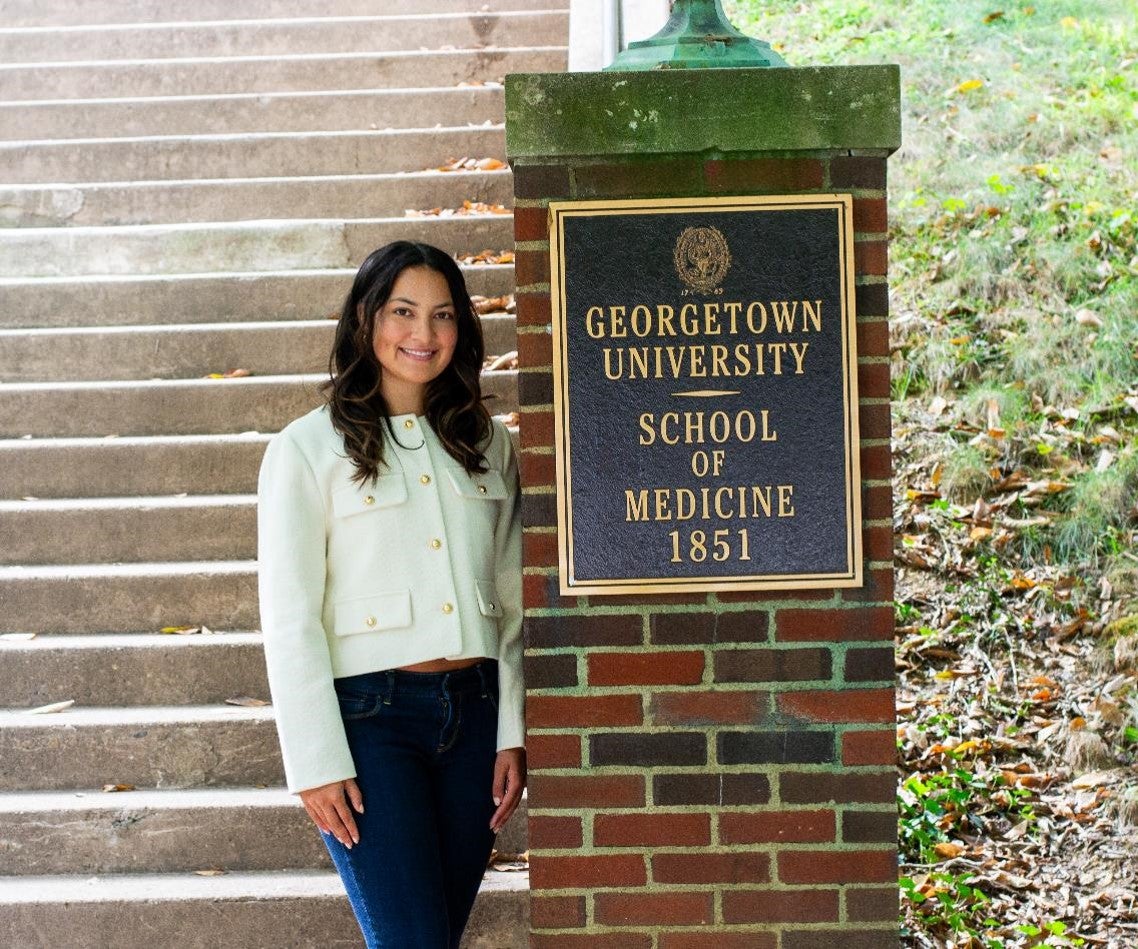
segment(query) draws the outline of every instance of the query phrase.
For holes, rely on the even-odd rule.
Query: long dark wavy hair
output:
[[[490,416],[481,395],[480,374],[484,358],[484,344],[480,321],[476,316],[459,266],[448,254],[429,244],[397,240],[373,251],[363,262],[343,305],[329,362],[329,378],[320,388],[327,394],[332,424],[343,437],[345,449],[357,469],[351,479],[360,484],[377,476],[384,459],[385,439],[398,440],[381,387],[382,369],[372,347],[377,313],[389,299],[397,276],[407,267],[424,266],[441,273],[448,283],[457,321],[458,340],[451,363],[427,386],[425,415],[446,451],[470,473],[489,470],[481,447],[492,430]]]

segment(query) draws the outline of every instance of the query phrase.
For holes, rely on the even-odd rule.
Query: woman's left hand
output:
[[[510,817],[517,807],[526,783],[526,753],[523,747],[498,750],[495,762],[492,796],[497,808],[490,821],[490,828],[496,834]]]

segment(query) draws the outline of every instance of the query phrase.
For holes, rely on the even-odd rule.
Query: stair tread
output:
[[[191,575],[206,573],[219,574],[256,573],[256,560],[210,560],[206,561],[179,561],[50,565],[20,565],[0,566],[0,580],[90,578],[98,578]]]
[[[137,650],[154,649],[219,647],[263,644],[263,637],[260,631],[232,630],[212,630],[209,635],[186,635],[151,633],[58,634],[39,636],[29,639],[0,640],[0,655],[4,652],[51,651],[55,650],[72,651],[99,651],[125,649]]]
[[[35,498],[31,500],[0,500],[0,514],[30,511],[142,510],[181,508],[256,506],[257,494],[241,494],[191,494],[76,498]]]
[[[28,709],[0,709],[0,728],[83,727],[101,727],[142,724],[154,726],[175,723],[197,723],[221,721],[235,721],[270,722],[275,719],[272,705],[256,706],[243,706],[218,703],[203,705],[160,706],[84,706],[76,705],[57,713],[30,714]]]
[[[277,787],[225,787],[142,789],[126,792],[106,793],[97,788],[69,791],[0,791],[0,814],[19,814],[43,811],[72,811],[140,809],[177,809],[227,807],[299,807],[299,798],[281,786]]]

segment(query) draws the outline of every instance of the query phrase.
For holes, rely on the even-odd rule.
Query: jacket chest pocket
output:
[[[506,485],[500,472],[493,470],[482,473],[469,474],[463,468],[447,467],[446,472],[454,490],[460,497],[472,501],[498,501],[506,498]]]
[[[336,518],[347,518],[368,512],[397,506],[407,501],[407,491],[402,472],[396,472],[378,477],[374,485],[367,482],[361,487],[353,483],[332,490],[332,505],[333,513]]]

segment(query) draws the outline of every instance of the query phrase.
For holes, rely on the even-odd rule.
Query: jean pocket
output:
[[[341,716],[345,721],[368,718],[378,714],[382,706],[382,696],[378,695],[337,688],[336,692]]]

